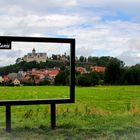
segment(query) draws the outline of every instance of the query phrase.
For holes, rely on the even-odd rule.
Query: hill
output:
[[[62,71],[66,69],[66,68],[70,66],[70,65],[69,61],[64,61],[66,62],[57,60],[53,59],[55,60],[48,60],[45,62],[41,62],[39,63],[35,61],[29,62],[21,61],[21,62],[10,65],[4,67],[0,67],[0,74],[2,77],[5,73],[5,75],[12,72],[16,72],[15,73],[22,69],[24,71],[31,70],[32,68],[43,69],[41,68],[46,68],[46,67],[48,68],[59,67]],[[76,56],[76,64],[75,62],[76,67],[80,67],[79,66],[86,68],[88,70],[89,70],[91,66],[101,66],[106,67],[109,63],[109,62],[113,60],[113,61],[117,61],[123,65],[124,65],[124,62],[116,58],[108,56],[96,57],[89,56],[88,58],[81,56],[78,59]]]

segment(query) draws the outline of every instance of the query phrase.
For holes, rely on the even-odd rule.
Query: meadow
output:
[[[12,133],[5,133],[5,107],[0,107],[0,140],[45,140],[64,139],[69,140],[73,139],[82,140],[88,139],[107,140],[134,140],[140,139],[140,86],[98,86],[96,87],[76,87],[76,102],[73,104],[63,104],[57,105],[57,118],[56,120],[57,126],[55,130],[50,130],[50,112],[49,105],[43,105],[21,106],[12,106]],[[27,99],[31,99],[62,98],[67,98],[69,95],[69,88],[61,86],[35,86],[33,87],[0,87],[0,100],[10,100]]]

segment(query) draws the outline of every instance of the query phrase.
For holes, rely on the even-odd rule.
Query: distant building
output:
[[[106,67],[97,66],[93,66],[92,68],[91,66],[91,71],[94,72],[104,72],[106,69]]]
[[[16,78],[11,82],[16,86],[20,85],[20,81]]]
[[[26,75],[26,72],[25,72],[21,70],[19,70],[17,74],[17,78],[18,80],[22,80]]]
[[[29,53],[23,57],[23,60],[27,62],[30,62],[35,61],[39,63],[42,62],[46,62],[46,61],[48,58],[47,53],[36,53],[36,51],[33,47],[32,53]]]
[[[5,83],[8,83],[10,81],[9,77],[5,75],[3,78]]]
[[[81,73],[82,74],[87,73],[86,69],[83,67],[76,67],[76,71]]]
[[[64,54],[60,55],[61,54],[55,55],[53,54],[51,59],[57,61],[68,62],[69,60],[68,61],[69,56],[67,56],[66,51]]]
[[[17,79],[17,73],[10,73],[7,75],[9,79],[13,81],[16,77]]]
[[[61,61],[64,61],[62,62],[68,61],[68,59],[65,51],[64,55],[61,56]]]
[[[3,83],[4,81],[4,80],[0,75],[0,83]]]
[[[54,80],[56,76],[60,73],[60,68],[48,68],[44,69],[36,70],[38,69],[32,69],[31,76],[32,74],[32,78],[33,76],[36,82],[37,81],[39,84],[39,80],[40,81],[46,78],[52,83],[54,83]]]
[[[45,72],[45,75],[47,75],[52,78],[54,79],[60,72],[58,71],[60,70],[54,69],[50,70],[49,70]]]

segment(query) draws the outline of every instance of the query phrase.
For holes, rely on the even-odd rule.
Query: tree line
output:
[[[116,58],[112,58],[114,59],[109,59],[111,60],[105,63],[107,63],[105,72],[93,72],[82,74],[81,74],[78,72],[76,72],[75,79],[76,85],[81,86],[87,86],[104,85],[140,85],[140,64],[138,64],[131,66],[125,66],[124,62]],[[67,85],[68,83],[68,79],[69,75],[67,71],[67,76],[65,72],[65,77],[62,71],[61,74],[57,75],[56,78],[56,84],[59,85]]]
[[[105,72],[90,72],[83,74],[78,73],[80,72],[76,72],[75,77],[75,79],[76,85],[81,86],[86,86],[105,85],[139,85],[140,83],[140,64],[138,64],[131,66],[125,66],[125,65],[123,61],[113,57],[108,56],[96,57],[89,56],[88,58],[81,56],[77,59],[76,60],[76,66],[80,66],[84,67],[88,70],[89,70],[91,66],[102,66],[106,67],[106,68]],[[38,63],[34,61],[32,62],[28,62],[22,61],[22,62],[0,68],[0,76],[2,76],[10,73],[13,72],[17,73],[18,71],[22,69],[24,71],[30,70],[33,68],[41,69],[44,68],[48,67],[49,68],[58,67],[62,70],[61,71],[55,78],[55,80],[54,84],[57,85],[69,85],[69,74],[70,76],[69,67],[69,62],[65,63],[64,63],[60,61],[50,61],[42,62]],[[44,84],[48,84],[46,79],[45,83],[41,83]]]

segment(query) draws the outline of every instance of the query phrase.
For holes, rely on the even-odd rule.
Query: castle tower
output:
[[[36,52],[35,48],[33,48],[32,53],[35,54]]]

